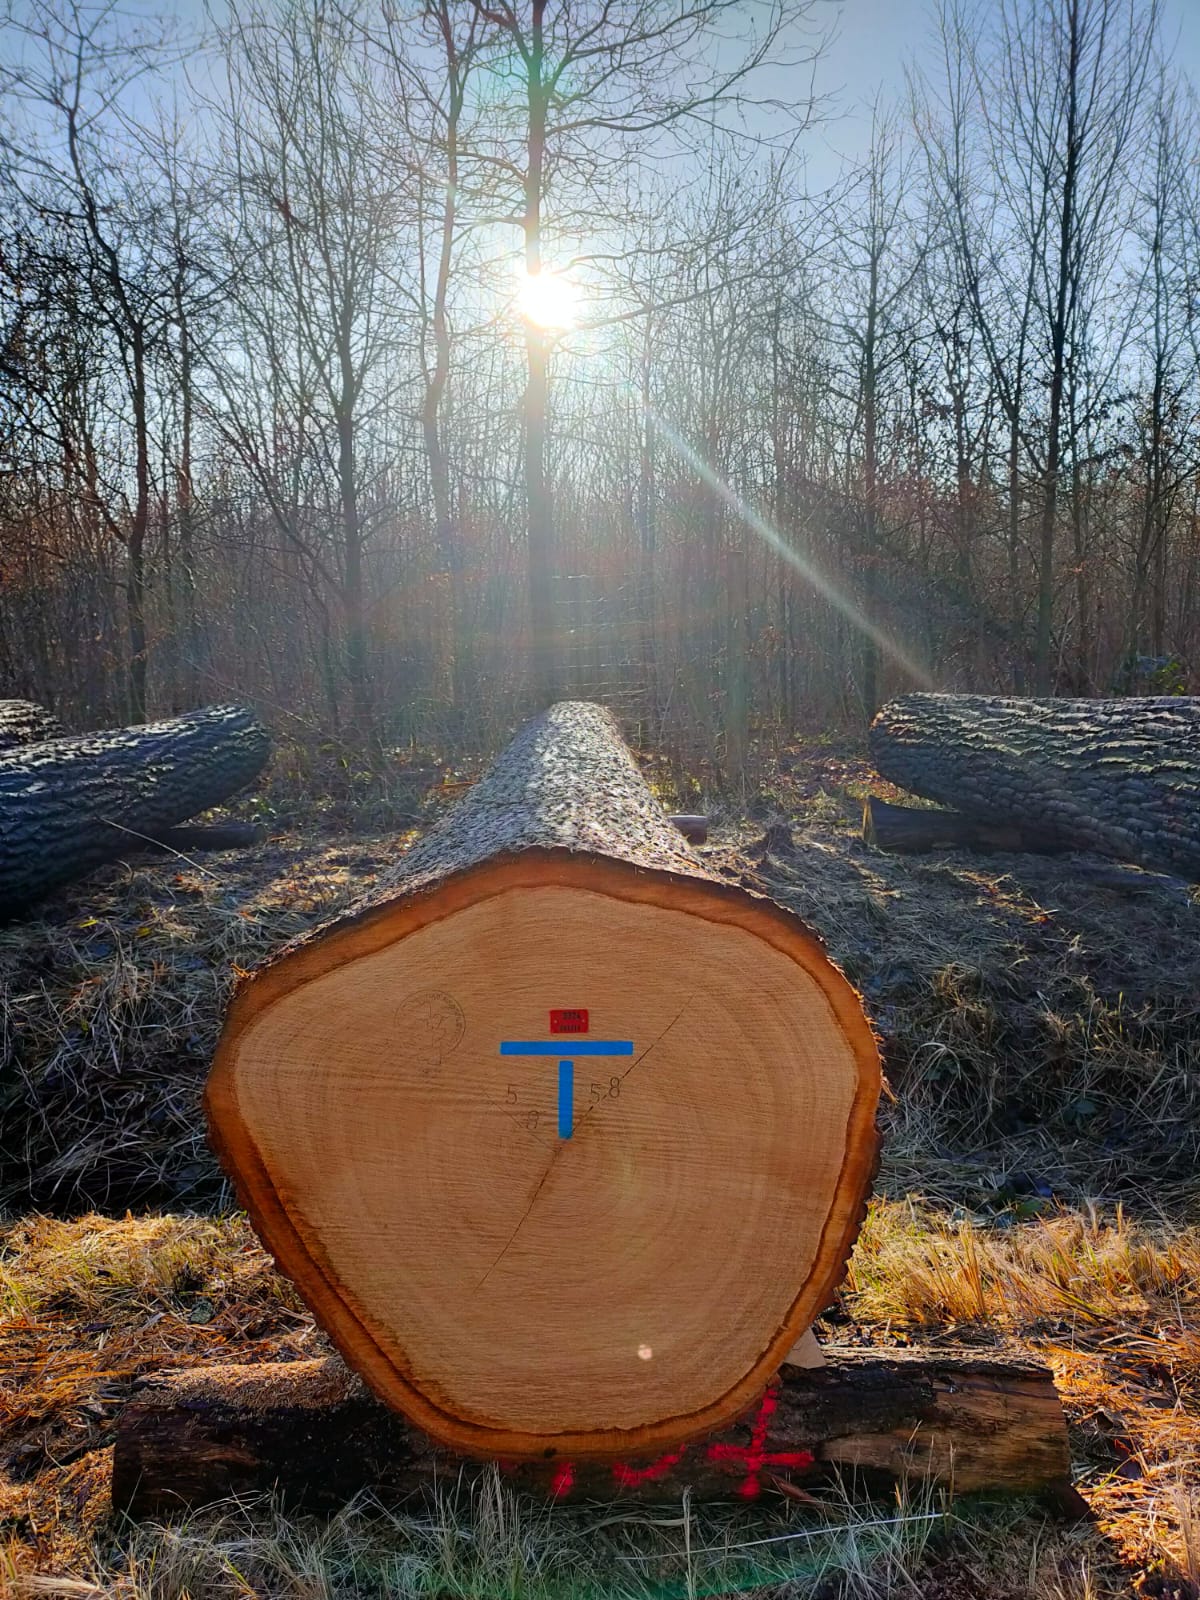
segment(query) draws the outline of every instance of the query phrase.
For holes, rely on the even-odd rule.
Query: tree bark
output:
[[[64,733],[62,726],[49,711],[33,702],[16,699],[0,700],[0,752],[58,737]]]
[[[645,1462],[500,1462],[500,1470],[514,1488],[563,1501],[677,1502],[686,1491],[699,1500],[751,1499],[780,1481],[810,1483],[842,1471],[861,1472],[869,1480],[933,1480],[961,1493],[1053,1491],[1069,1482],[1070,1462],[1065,1418],[1050,1372],[1038,1362],[981,1357],[970,1351],[940,1351],[934,1354],[826,1349],[827,1365],[812,1370],[788,1366],[739,1421],[715,1437]],[[366,1488],[403,1495],[456,1479],[464,1464],[384,1407],[336,1358],[274,1365],[222,1366],[161,1374],[147,1380],[119,1418],[113,1460],[113,1507],[136,1517],[163,1515],[191,1505],[274,1489],[292,1504],[331,1508]]]
[[[263,767],[269,752],[269,737],[246,707],[217,706],[149,726],[47,740],[0,755],[0,919],[18,914],[55,889],[128,852],[131,840],[151,837],[224,800],[251,781]]]
[[[383,1398],[456,1450],[508,1456],[611,1456],[665,1448],[712,1431],[745,1406],[832,1295],[857,1232],[876,1156],[877,1049],[856,995],[806,928],[786,912],[709,874],[657,803],[605,710],[567,702],[528,725],[453,811],[352,911],[290,947],[239,990],[205,1096],[214,1141],[260,1234],[345,1356]]]
[[[913,694],[891,701],[877,716],[870,731],[870,752],[880,775],[922,797],[956,808],[978,822],[1062,839],[1064,848],[1088,850],[1155,869],[1200,879],[1200,698],[1166,697],[1119,700],[1022,700],[977,696]]]

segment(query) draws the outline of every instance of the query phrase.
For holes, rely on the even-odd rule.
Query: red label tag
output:
[[[551,1034],[586,1034],[589,1030],[589,1014],[587,1009],[551,1009],[549,1029]]]

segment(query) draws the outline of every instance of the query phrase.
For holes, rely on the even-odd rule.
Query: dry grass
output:
[[[1120,1208],[1106,1216],[1089,1207],[1003,1227],[964,1215],[955,1220],[911,1200],[874,1204],[853,1257],[844,1293],[844,1310],[864,1337],[935,1337],[957,1341],[987,1339],[1030,1350],[1052,1366],[1072,1424],[1076,1477],[1115,1551],[1134,1568],[1175,1574],[1200,1593],[1200,1251],[1200,1226],[1131,1220]]]
[[[286,837],[234,855],[110,868],[55,899],[42,917],[0,931],[0,1206],[76,1211],[92,1204],[109,1211],[166,1204],[220,1205],[227,1195],[203,1136],[199,1097],[228,993],[238,972],[355,898],[370,875],[413,835],[314,843]]]
[[[862,1597],[921,1594],[917,1575],[925,1549],[949,1525],[941,1510],[909,1502],[867,1515],[861,1507],[831,1505],[832,1516],[801,1526],[784,1511],[751,1517],[734,1510],[667,1509],[663,1514],[553,1511],[512,1494],[495,1473],[485,1476],[470,1495],[451,1488],[416,1510],[396,1510],[366,1498],[328,1519],[289,1515],[270,1501],[214,1507],[195,1521],[140,1528],[123,1544],[119,1560],[82,1578],[24,1574],[10,1557],[10,1581],[15,1595],[61,1596],[63,1600],[344,1600],[396,1600],[412,1596],[492,1600],[664,1600],[747,1592]]]
[[[816,927],[863,995],[880,1037],[895,1098],[885,1123],[895,1185],[979,1208],[1031,1205],[1053,1197],[1126,1199],[1153,1213],[1190,1206],[1200,1163],[1200,898],[1175,892],[1124,893],[1086,880],[1092,858],[997,855],[889,856],[868,848],[858,838],[862,796],[872,785],[866,764],[841,757],[822,762],[809,758],[777,780],[761,810],[790,820],[793,848],[751,849],[755,880]],[[745,831],[724,855],[731,876],[744,876]]]
[[[505,1588],[479,1550],[476,1518],[500,1514],[477,1497],[412,1513],[363,1504],[332,1520],[290,1518],[274,1506],[220,1508],[180,1524],[118,1536],[109,1524],[108,1473],[114,1420],[142,1372],[210,1361],[292,1359],[322,1349],[322,1339],[241,1218],[88,1216],[72,1222],[27,1217],[0,1238],[0,1530],[8,1529],[11,1573],[66,1573],[122,1600],[162,1600],[414,1594],[522,1595],[650,1593],[626,1584],[610,1540],[645,1533],[645,1514],[616,1522],[597,1548],[592,1520],[539,1510],[502,1492],[507,1515],[521,1529],[520,1558],[510,1549]],[[936,1338],[1001,1344],[1038,1353],[1053,1366],[1071,1420],[1078,1480],[1099,1520],[1093,1529],[1056,1526],[1020,1507],[933,1518],[934,1504],[906,1505],[899,1527],[865,1528],[899,1513],[834,1497],[822,1514],[781,1502],[740,1521],[709,1511],[687,1525],[687,1541],[712,1555],[692,1571],[697,1594],[742,1585],[837,1576],[833,1594],[967,1596],[1118,1594],[1127,1591],[1133,1571],[1180,1580],[1200,1574],[1196,1494],[1200,1484],[1200,1341],[1195,1334],[1200,1229],[1136,1222],[1121,1214],[1059,1214],[998,1230],[912,1201],[877,1203],[869,1217],[835,1321],[838,1337],[882,1344]],[[669,1513],[651,1548],[658,1593],[671,1593],[688,1556],[676,1513]],[[788,1531],[798,1534],[787,1546],[732,1550],[731,1545]]]

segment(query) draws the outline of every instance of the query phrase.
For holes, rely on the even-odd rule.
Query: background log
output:
[[[920,853],[942,849],[1057,854],[1069,848],[1059,834],[1049,834],[1032,829],[984,822],[951,810],[899,806],[872,795],[865,803],[863,817],[863,838],[866,843],[883,850],[901,853]]]
[[[64,731],[57,719],[46,709],[30,701],[15,699],[0,699],[0,752],[60,736]]]
[[[229,705],[209,708],[159,723],[14,747],[0,757],[0,919],[20,913],[54,889],[129,851],[131,838],[153,836],[222,801],[254,779],[269,754],[269,736],[246,707]]]
[[[880,1479],[933,1479],[961,1492],[1037,1492],[1055,1489],[1069,1481],[1069,1452],[1063,1412],[1049,1371],[1035,1362],[982,1358],[971,1352],[871,1352],[826,1348],[827,1366],[816,1370],[784,1369],[777,1384],[740,1421],[717,1437],[648,1461],[503,1463],[502,1470],[513,1486],[561,1500],[678,1501],[685,1489],[704,1501],[751,1497],[779,1480],[811,1482],[840,1467]],[[134,1516],[150,1516],[222,1498],[275,1488],[294,1503],[332,1508],[366,1487],[405,1494],[454,1478],[464,1465],[383,1406],[336,1358],[267,1366],[222,1366],[156,1376],[139,1389],[118,1420],[113,1465],[113,1506]]]
[[[879,772],[891,782],[991,825],[1018,828],[1068,849],[1085,850],[1200,879],[1200,700],[1178,697],[1113,700],[1020,700],[978,696],[911,694],[888,703],[870,729],[870,753]]]
[[[259,1233],[354,1369],[421,1428],[466,1453],[536,1458],[548,1447],[585,1458],[666,1449],[719,1427],[756,1395],[834,1292],[857,1233],[877,1154],[878,1051],[858,998],[812,934],[788,912],[709,873],[656,802],[608,712],[567,702],[528,725],[439,826],[419,841],[358,907],[292,946],[239,989],[205,1094],[212,1136]]]
[[[131,841],[129,848],[131,852],[139,848],[155,852],[176,852],[182,854],[226,851],[246,848],[263,841],[269,832],[263,825],[232,821],[214,824],[186,826],[157,830],[139,845],[137,841]]]
[[[671,814],[668,819],[672,825],[676,827],[690,844],[703,844],[707,842],[709,827],[709,819],[707,815],[691,814]]]

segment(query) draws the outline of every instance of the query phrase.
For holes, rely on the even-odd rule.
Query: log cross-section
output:
[[[565,702],[527,726],[457,808],[351,911],[286,950],[241,987],[231,1010],[205,1096],[213,1139],[260,1234],[343,1353],[380,1396],[442,1442],[467,1453],[586,1459],[641,1454],[709,1433],[749,1406],[835,1290],[857,1232],[876,1156],[877,1047],[856,995],[806,926],[769,901],[723,883],[707,871],[655,800],[607,711]]]

